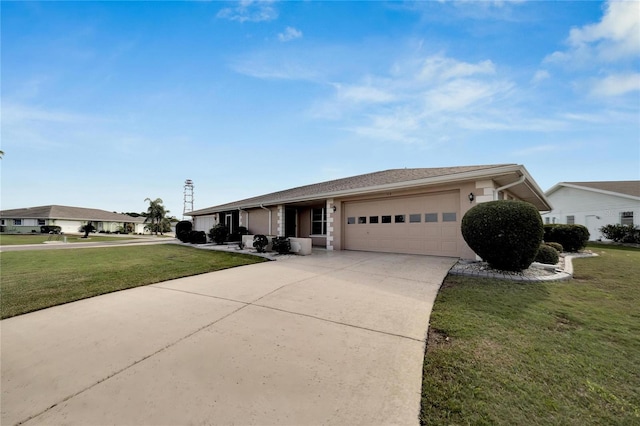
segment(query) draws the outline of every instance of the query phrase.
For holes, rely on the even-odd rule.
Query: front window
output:
[[[22,219],[14,219],[13,222],[15,226],[21,226],[22,224]]]
[[[571,215],[568,215],[567,218],[567,224],[572,225],[576,224],[575,223],[575,216]]]
[[[633,216],[633,211],[628,211],[630,212],[622,212],[621,215],[621,224],[624,225],[632,226],[634,225]]]
[[[313,208],[312,211],[312,235],[326,235],[326,208]]]
[[[38,226],[45,226],[46,224],[46,223],[45,219],[38,219]]]

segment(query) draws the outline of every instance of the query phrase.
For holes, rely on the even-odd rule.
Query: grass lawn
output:
[[[616,424],[623,425],[640,424],[640,250],[602,245],[588,246],[600,257],[574,260],[574,279],[566,282],[522,284],[497,280],[449,276],[438,296],[433,310],[424,365],[421,424],[555,425]]]
[[[50,239],[50,234],[24,234],[20,235],[14,234],[0,234],[0,246],[17,245],[21,245],[42,244]],[[67,243],[90,242],[121,241],[128,241],[136,237],[127,238],[127,237],[110,236],[91,234],[88,239],[81,238],[83,235],[76,235],[66,234],[64,235],[56,235],[53,237],[62,242],[65,235],[67,238]]]
[[[209,272],[244,265],[262,262],[262,258],[240,254],[202,250],[170,244],[132,247],[99,248],[6,252],[0,254],[0,263],[2,278],[0,289],[0,313],[2,319],[53,306],[115,291],[155,283],[166,280]]]

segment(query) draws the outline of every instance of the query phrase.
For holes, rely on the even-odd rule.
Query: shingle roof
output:
[[[605,181],[583,182],[564,182],[567,184],[589,188],[599,190],[634,196],[636,197],[640,197],[640,181]]]
[[[494,169],[509,166],[515,166],[515,164],[500,164],[496,165],[486,165],[432,168],[422,168],[392,169],[303,186],[263,195],[194,211],[186,214],[193,216],[252,206],[275,204],[292,201],[312,200],[348,191],[364,190],[368,188],[414,181],[445,176],[455,177],[455,175],[470,172]]]
[[[5,218],[20,218],[24,219],[28,218],[41,219],[58,219],[81,220],[141,223],[145,220],[142,216],[138,218],[130,216],[97,209],[75,207],[55,205],[42,206],[0,211],[0,217]]]

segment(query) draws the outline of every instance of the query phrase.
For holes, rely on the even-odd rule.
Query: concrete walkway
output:
[[[302,424],[418,424],[425,338],[431,310],[438,288],[456,259],[419,256],[349,252],[320,252],[313,255],[231,269],[118,292],[28,314],[1,321],[2,425],[65,425]]]

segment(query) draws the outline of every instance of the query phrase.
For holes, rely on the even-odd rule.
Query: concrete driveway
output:
[[[1,321],[2,425],[68,424],[89,425],[279,424],[418,424],[424,344],[432,305],[441,283],[456,259],[432,257],[354,252],[320,252],[308,257],[297,257],[180,279],[105,295]]]

